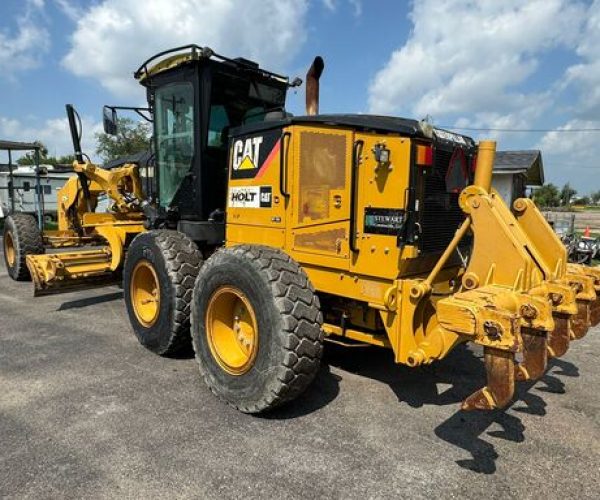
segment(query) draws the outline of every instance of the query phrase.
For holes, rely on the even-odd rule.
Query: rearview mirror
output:
[[[117,113],[115,109],[104,105],[103,110],[103,123],[104,133],[111,135],[116,135],[118,127],[117,126]]]

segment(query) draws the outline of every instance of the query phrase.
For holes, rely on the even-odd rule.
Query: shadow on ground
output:
[[[485,371],[482,357],[465,346],[459,346],[444,360],[434,365],[412,368],[394,364],[389,352],[375,347],[346,348],[327,344],[322,370],[316,382],[304,396],[280,412],[271,414],[269,418],[293,418],[313,411],[325,405],[336,397],[339,391],[339,378],[329,370],[331,366],[388,384],[400,402],[416,408],[432,405],[438,406],[459,405],[465,398],[485,384]],[[434,433],[441,439],[469,453],[470,458],[455,462],[462,468],[485,474],[495,474],[498,454],[493,444],[481,437],[485,435],[517,443],[523,442],[525,438],[525,426],[515,412],[542,416],[546,414],[546,404],[542,397],[532,391],[532,387],[543,393],[565,393],[564,383],[558,376],[578,377],[580,373],[574,365],[564,360],[554,359],[549,362],[548,372],[537,382],[518,383],[514,402],[505,410],[464,412],[460,408],[448,419],[435,428]],[[500,430],[488,430],[492,427],[500,427]]]
[[[303,416],[314,412],[324,407],[336,398],[339,393],[339,383],[341,377],[331,372],[330,366],[327,362],[323,362],[315,380],[306,391],[295,400],[289,404],[283,406],[267,413],[261,416],[267,419],[291,419]]]
[[[498,455],[494,445],[486,440],[485,435],[517,443],[525,441],[525,427],[518,413],[541,416],[546,415],[546,403],[540,395],[531,391],[535,384],[535,392],[561,394],[565,392],[564,382],[558,377],[579,377],[579,371],[573,364],[561,359],[551,360],[546,374],[538,382],[518,383],[515,400],[507,409],[488,412],[478,411],[468,412],[458,409],[461,402],[485,383],[485,371],[482,356],[465,345],[457,347],[446,359],[432,365],[413,368],[394,364],[390,351],[370,346],[349,348],[327,343],[321,368],[314,382],[307,391],[291,403],[261,416],[267,419],[291,419],[310,414],[326,406],[338,396],[341,377],[331,371],[333,367],[388,384],[400,403],[414,408],[454,405],[458,408],[452,416],[433,429],[437,437],[467,452],[471,457],[455,462],[462,468],[478,473],[495,474]],[[58,310],[76,309],[122,299],[122,290],[92,297],[63,302]],[[175,357],[183,360],[194,358],[191,349]]]
[[[122,299],[123,297],[123,291],[118,291],[101,295],[89,297],[67,301],[61,303],[57,310],[59,311],[63,311],[72,309],[76,309],[88,307],[104,303]]]

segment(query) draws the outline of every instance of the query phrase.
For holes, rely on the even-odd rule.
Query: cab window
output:
[[[155,111],[157,155],[157,160],[159,167],[159,197],[161,205],[166,207],[171,203],[179,187],[191,168],[194,155],[194,93],[192,84],[185,82],[168,85],[156,91]]]
[[[210,118],[208,136],[208,146],[210,147],[221,148],[225,146],[226,138],[224,133],[226,129],[230,124],[225,106],[219,104],[211,106]]]

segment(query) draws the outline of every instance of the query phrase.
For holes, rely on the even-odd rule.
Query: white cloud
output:
[[[44,6],[44,0],[28,0],[25,4],[24,12],[16,17],[16,31],[12,31],[5,28],[0,28],[0,74],[11,79],[19,72],[35,68],[40,64],[41,56],[48,51],[50,44],[49,33],[42,25],[38,15]]]
[[[44,8],[45,4],[45,0],[27,0],[27,4],[28,3],[37,8],[40,9]]]
[[[598,141],[597,132],[590,131],[586,132],[581,130],[599,128],[599,123],[596,121],[591,121],[574,119],[554,131],[546,133],[540,141],[540,147],[550,154],[568,158],[570,165],[576,165],[577,163],[584,162],[589,159],[590,152]],[[558,132],[562,130],[572,131],[569,133]]]
[[[600,53],[597,49],[600,45],[600,1],[596,0],[587,9],[584,28],[577,42],[575,53],[581,59],[568,68],[562,81],[561,91],[575,91],[574,105],[568,110],[571,117],[558,130],[571,130],[567,133],[559,132],[549,132],[542,137],[537,145],[543,152],[545,163],[552,171],[552,180],[561,184],[568,181],[578,189],[582,195],[600,189],[600,154],[598,148],[600,144],[600,74]],[[583,129],[597,129],[588,131],[575,131]]]
[[[574,47],[586,12],[581,5],[568,0],[535,0],[524,2],[518,0],[466,2],[459,0],[422,0],[414,3],[409,17],[414,26],[406,43],[392,54],[388,62],[376,75],[369,88],[369,104],[373,112],[389,114],[401,112],[413,116],[420,117],[430,114],[440,123],[446,117],[467,115],[482,124],[509,122],[524,124],[543,109],[532,109],[530,102],[549,104],[547,93],[523,93],[517,89],[538,70],[538,58],[547,51],[558,46]]]
[[[62,12],[72,21],[77,21],[83,14],[83,9],[79,5],[75,3],[70,0],[54,0],[57,5]]]
[[[336,9],[336,5],[335,0],[322,0],[322,2],[325,8],[331,11],[333,11]]]
[[[362,0],[348,0],[348,4],[353,8],[353,12],[355,17],[360,17],[362,14]],[[323,6],[328,10],[334,13],[337,9],[338,4],[338,0],[322,0]]]
[[[600,53],[597,49],[600,45],[600,1],[596,0],[590,6],[586,16],[585,28],[576,48],[576,53],[582,60],[569,68],[566,74],[565,87],[571,86],[579,91],[579,98],[576,108],[572,111],[580,117],[589,118],[597,117],[600,111]]]
[[[534,0],[523,2],[518,0],[465,2],[460,0],[415,0],[409,17],[414,26],[404,45],[393,53],[387,63],[376,75],[369,88],[370,111],[387,114],[402,114],[419,118],[428,114],[433,116],[436,124],[461,127],[511,129],[553,128],[559,116],[563,116],[563,129],[600,128],[600,36],[600,0],[587,4],[566,0]],[[596,132],[550,132],[540,136],[499,132],[466,131],[476,138],[491,137],[499,140],[499,149],[542,149],[547,180],[559,184],[570,182],[582,193],[598,189],[600,167],[598,147],[600,135]],[[558,47],[582,58],[553,81],[541,72],[541,60]],[[572,108],[567,107],[564,100],[573,97],[564,91],[576,89],[578,104]],[[527,90],[528,83],[538,77],[545,85],[544,89]]]
[[[566,130],[572,132],[548,132],[541,138],[535,148],[542,150],[545,168],[552,175],[546,175],[548,180],[557,184],[569,182],[578,189],[580,194],[588,194],[599,189],[600,169],[600,160],[598,155],[599,131],[584,131],[588,129],[600,129],[600,121],[592,120],[572,119],[556,130]]]
[[[120,98],[142,98],[144,94],[138,84],[133,80],[132,73],[148,56],[171,47],[193,43],[210,47],[219,53],[232,57],[241,56],[259,61],[262,67],[281,71],[291,60],[305,40],[305,16],[307,9],[307,0],[151,0],[143,2],[136,0],[105,0],[86,9],[78,22],[76,29],[71,38],[71,47],[63,62],[64,66],[77,75],[95,79]]]
[[[32,117],[25,119],[13,119],[0,116],[0,137],[16,141],[29,142],[40,141],[47,147],[50,156],[60,156],[74,153],[73,149],[67,118],[55,118],[39,121]],[[102,124],[89,117],[83,116],[82,121],[83,130],[82,141],[82,148],[93,160],[97,160],[95,153],[96,146],[95,133],[102,131]],[[4,156],[0,158],[0,162],[8,161],[5,152]],[[19,158],[16,153],[13,159]]]

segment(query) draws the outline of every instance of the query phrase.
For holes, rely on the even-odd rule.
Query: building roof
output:
[[[544,176],[542,156],[540,150],[518,150],[514,151],[497,151],[494,166],[494,173],[505,174],[526,174],[527,178],[526,183],[532,186],[540,186],[544,184]]]
[[[152,151],[150,149],[144,150],[134,154],[128,155],[106,162],[103,166],[104,169],[111,170],[120,167],[124,165],[133,163],[137,164],[141,167],[149,166],[150,160],[152,159],[153,155]]]
[[[13,175],[35,175],[36,171],[36,165],[21,165],[14,163],[11,165],[3,163],[0,163],[0,174],[8,174],[12,168]],[[40,169],[40,173],[42,176],[58,174],[66,174],[71,175],[74,173],[72,165],[63,165],[59,164],[55,165],[42,164],[39,165]]]

